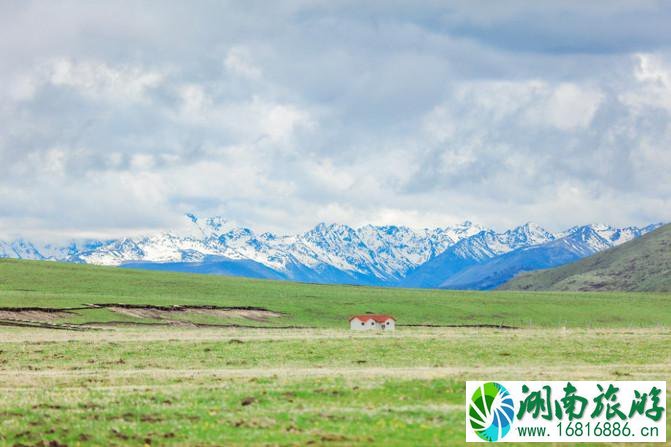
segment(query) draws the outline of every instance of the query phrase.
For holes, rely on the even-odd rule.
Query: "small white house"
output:
[[[362,315],[357,315],[350,318],[350,330],[372,330],[376,329],[381,330],[395,330],[395,318],[389,315],[373,314],[366,314]]]

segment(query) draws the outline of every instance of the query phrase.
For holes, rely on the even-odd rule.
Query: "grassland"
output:
[[[283,318],[271,319],[260,325],[280,327],[347,328],[347,318],[353,314],[369,312],[388,313],[396,316],[400,325],[476,325],[487,324],[523,327],[632,327],[671,326],[671,313],[662,310],[671,308],[671,294],[519,292],[460,292],[419,289],[399,289],[303,284],[275,281],[155,272],[43,262],[0,260],[0,307],[80,308],[85,304],[117,303],[157,305],[177,305],[257,306],[284,314]],[[121,321],[132,322],[138,320],[103,309],[79,309],[64,317],[62,321],[77,323]],[[221,321],[200,316],[198,322],[260,326],[258,322],[241,320]],[[145,323],[160,322],[144,318]]]
[[[671,331],[664,329],[609,330],[575,329],[500,330],[492,329],[402,329],[393,334],[350,334],[339,330],[169,329],[99,331],[92,333],[2,328],[0,332],[0,374],[3,398],[0,402],[0,444],[37,445],[53,441],[69,445],[151,444],[156,445],[335,445],[461,445],[464,438],[463,408],[465,380],[506,379],[671,379]]]
[[[671,298],[665,294],[533,293],[513,292],[475,293],[311,285],[32,262],[0,261],[0,309],[25,307],[76,308],[51,323],[74,323],[79,331],[0,326],[0,446],[176,445],[332,445],[441,446],[464,445],[464,384],[465,380],[577,379],[664,380],[671,383],[671,317],[667,311]],[[171,321],[118,314],[107,308],[81,307],[97,303],[172,305],[256,306],[282,313],[282,317],[259,321],[188,314]],[[368,311],[393,313],[401,324],[463,325],[504,324],[517,329],[402,326],[394,333],[353,333],[346,329],[349,314]]]

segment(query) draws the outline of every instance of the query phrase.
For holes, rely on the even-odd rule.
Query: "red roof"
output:
[[[372,319],[373,320],[378,323],[383,323],[390,319],[396,321],[395,318],[389,315],[379,314],[366,314],[362,315],[356,315],[351,317],[349,321],[351,321],[356,318],[357,318],[362,321],[365,322]]]

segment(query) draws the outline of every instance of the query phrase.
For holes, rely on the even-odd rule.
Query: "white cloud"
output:
[[[195,119],[193,120],[203,119],[205,114],[207,114],[213,106],[211,99],[207,97],[202,86],[195,84],[186,84],[177,88],[182,101],[182,113],[186,119]]]
[[[131,157],[130,165],[134,169],[147,171],[154,167],[155,163],[155,159],[153,155],[149,154],[136,154]]]
[[[450,99],[459,101],[462,107],[476,111],[481,118],[491,123],[497,123],[514,117],[521,124],[525,124],[531,127],[553,127],[563,131],[570,131],[589,126],[603,98],[603,94],[598,89],[573,83],[551,83],[539,80],[527,81],[482,81],[457,84],[455,97]],[[427,119],[434,120],[439,112],[444,119],[449,115],[444,108],[439,107],[433,110],[434,117]],[[452,116],[447,128],[454,128],[454,120],[461,120],[461,116]],[[433,129],[438,128],[434,122]]]
[[[34,2],[0,9],[0,79],[5,88],[0,93],[0,226],[36,231],[120,234],[175,225],[184,210],[204,214],[220,213],[243,223],[284,232],[302,230],[320,220],[353,223],[404,223],[416,226],[439,225],[469,219],[500,227],[531,220],[555,228],[591,220],[625,224],[671,219],[670,151],[671,73],[668,27],[654,27],[670,17],[653,4],[642,6],[629,2],[589,7],[572,3],[540,8],[523,1],[485,10],[470,3],[406,5],[290,3],[256,4],[197,3],[186,8],[172,3],[133,6],[123,2],[104,4]],[[566,18],[556,26],[557,14]]]
[[[664,66],[664,61],[660,58],[654,55],[648,54],[637,54],[638,64],[635,71],[635,75],[638,80],[644,82],[650,82],[664,88],[669,88],[671,85],[671,73],[668,68]]]
[[[274,142],[288,142],[292,137],[295,131],[300,128],[308,129],[316,127],[316,123],[309,113],[296,105],[287,103],[280,103],[257,96],[238,102],[219,102],[209,94],[204,86],[196,84],[187,84],[178,88],[182,103],[175,118],[183,122],[221,129],[225,129],[230,135],[234,135],[247,143],[267,138]]]
[[[259,80],[262,76],[262,70],[253,63],[250,51],[246,48],[242,47],[233,47],[228,52],[225,59],[224,64],[226,68],[235,74],[252,80]]]
[[[14,75],[14,78],[9,83],[8,89],[6,91],[9,98],[15,101],[25,101],[30,100],[33,98],[38,87],[36,80],[31,76],[23,74]]]
[[[307,112],[291,104],[280,104],[264,101],[256,96],[249,105],[250,109],[248,113],[252,119],[256,118],[260,124],[261,130],[264,136],[268,136],[272,141],[285,141],[290,138],[295,130],[300,127],[311,128],[315,126],[315,122]]]
[[[545,99],[545,103],[540,106],[538,112],[542,120],[555,126],[560,129],[568,131],[589,126],[602,100],[603,96],[598,90],[587,87],[581,87],[575,84],[567,83],[562,83],[551,90]]]
[[[661,57],[651,54],[639,54],[635,56],[636,64],[634,68],[634,77],[639,82],[620,94],[621,100],[628,105],[636,109],[640,109],[644,107],[654,107],[661,108],[671,111],[671,64],[667,63]]]
[[[77,62],[67,59],[57,59],[47,63],[48,81],[57,86],[71,87],[85,95],[95,98],[101,98],[114,101],[118,100],[137,101],[143,100],[148,89],[154,88],[162,82],[164,75],[156,71],[150,71],[134,66],[125,66],[113,67],[104,62],[97,62],[89,61]]]

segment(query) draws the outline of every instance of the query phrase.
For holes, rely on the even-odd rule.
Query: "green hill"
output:
[[[661,316],[657,310],[671,305],[671,294],[623,293],[492,292],[386,288],[312,284],[218,276],[146,271],[39,261],[21,261],[0,259],[0,319],[17,318],[16,307],[30,320],[38,314],[29,308],[70,310],[47,316],[51,322],[77,324],[97,323],[112,324],[145,324],[166,323],[167,319],[150,306],[211,306],[240,307],[251,306],[282,314],[280,318],[223,318],[222,313],[202,311],[174,313],[169,318],[198,324],[237,325],[279,327],[298,327],[345,328],[350,315],[368,312],[393,314],[401,325],[501,325],[529,327],[601,327],[671,325],[671,314]],[[148,309],[142,316],[136,309],[125,310],[91,306],[112,303],[140,306],[146,305]]]
[[[500,290],[520,290],[529,291],[533,290],[578,291],[648,291],[667,292],[671,291],[671,224],[667,224],[653,232],[619,246],[594,255],[571,264],[552,269],[522,274],[502,286]]]

